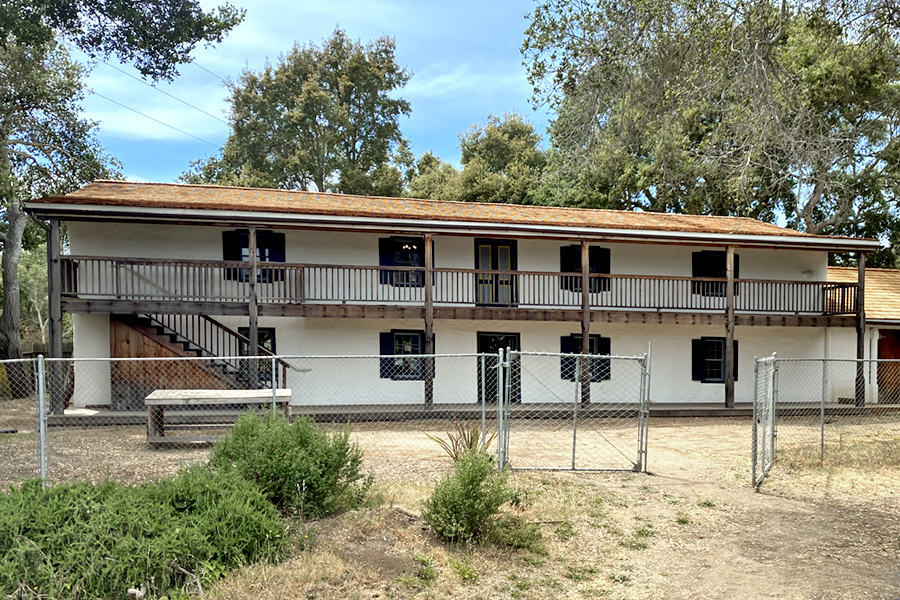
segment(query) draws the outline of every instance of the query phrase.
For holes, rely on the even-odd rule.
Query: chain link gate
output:
[[[501,396],[498,405],[498,465],[515,469],[598,471],[646,471],[650,371],[648,355],[630,357],[528,352],[505,350],[500,353]]]
[[[775,431],[777,391],[777,368],[776,355],[755,360],[755,366],[754,370],[755,380],[753,412],[752,463],[752,478],[754,486],[759,486],[773,465],[775,446]]]

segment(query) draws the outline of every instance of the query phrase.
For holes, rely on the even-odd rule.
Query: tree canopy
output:
[[[136,2],[96,0],[6,0],[0,3],[0,45],[12,44],[41,46],[62,35],[89,55],[107,57],[114,55],[124,62],[133,64],[146,78],[171,80],[177,75],[176,66],[191,61],[190,53],[200,42],[211,43],[221,42],[227,32],[243,20],[244,11],[227,3],[209,12],[203,11],[198,0],[158,0],[151,2]]]
[[[553,147],[544,179],[572,182],[553,191],[558,202],[583,206],[749,216],[770,221],[783,214],[789,225],[805,231],[886,237],[896,228],[900,169],[900,53],[898,12],[892,4],[873,0],[800,2],[757,0],[637,0],[625,4],[614,1],[550,0],[534,10],[523,47],[536,102],[549,104],[557,113],[551,129]]]
[[[20,290],[17,271],[28,223],[22,204],[29,198],[66,193],[97,178],[116,177],[118,164],[104,153],[96,139],[96,123],[81,118],[80,102],[84,93],[82,81],[83,67],[71,61],[65,49],[52,41],[39,44],[13,44],[8,42],[0,51],[0,187],[0,207],[3,223],[0,239],[2,243],[3,309],[0,315],[0,358],[19,358],[20,306]]]
[[[187,182],[326,191],[359,194],[397,195],[403,191],[398,185],[400,173],[389,165],[405,145],[399,126],[400,115],[410,115],[410,103],[394,93],[406,85],[411,74],[396,63],[394,41],[386,36],[365,44],[349,39],[344,31],[337,29],[322,45],[296,45],[274,65],[268,64],[260,73],[245,70],[237,81],[229,83],[232,131],[220,155],[193,163],[191,170],[181,177]]]

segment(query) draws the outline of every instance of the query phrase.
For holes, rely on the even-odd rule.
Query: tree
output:
[[[459,173],[452,165],[443,161],[430,151],[423,154],[416,163],[410,178],[407,193],[408,197],[451,201],[459,199],[457,184]]]
[[[95,137],[96,123],[81,119],[79,103],[83,95],[82,78],[84,68],[70,60],[66,51],[53,41],[37,45],[14,44],[8,41],[0,51],[0,127],[0,203],[5,229],[0,234],[3,251],[0,267],[3,283],[3,308],[0,314],[0,358],[20,358],[21,293],[17,274],[28,222],[23,206],[27,198],[66,193],[96,178],[108,178],[116,175],[116,163],[103,153]],[[17,390],[26,393],[31,387],[20,382]],[[32,242],[41,237],[33,233],[27,236]]]
[[[457,184],[459,199],[464,201],[497,202],[521,204],[532,203],[532,194],[537,185],[546,162],[545,154],[538,146],[542,138],[534,130],[534,126],[518,113],[507,113],[501,118],[490,114],[484,126],[476,125],[460,135],[461,161],[463,165]]]
[[[387,183],[397,175],[386,168],[394,151],[403,144],[398,117],[410,114],[410,103],[394,94],[409,81],[410,74],[398,65],[394,57],[395,43],[385,36],[367,44],[351,40],[338,28],[321,46],[297,44],[273,66],[268,63],[260,73],[245,70],[237,82],[229,83],[232,132],[219,155],[192,164],[192,169],[181,177],[186,182],[325,191],[368,195],[393,190]]]
[[[177,73],[176,66],[191,61],[190,54],[199,42],[221,42],[227,32],[243,20],[244,11],[227,3],[210,12],[203,12],[197,0],[158,0],[151,2],[111,2],[104,0],[6,0],[0,4],[0,46],[14,45],[41,46],[50,42],[58,35],[69,40],[92,57],[116,55],[122,62],[132,63],[146,78],[172,80]]]
[[[813,233],[854,233],[886,237],[896,225],[897,183],[900,169],[900,57],[898,12],[890,4],[873,0],[775,4],[766,0],[639,0],[625,4],[612,1],[551,0],[535,8],[523,47],[536,100],[557,110],[551,133],[554,150],[544,180],[575,182],[570,188],[550,188],[558,202],[584,206],[750,216],[768,221],[783,213],[791,226]]]

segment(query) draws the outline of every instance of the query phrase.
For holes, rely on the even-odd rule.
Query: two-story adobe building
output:
[[[38,199],[26,205],[33,216],[50,221],[52,343],[59,347],[61,311],[74,314],[74,357],[125,358],[143,356],[152,345],[154,356],[179,355],[179,347],[134,343],[163,325],[210,356],[254,352],[247,340],[258,340],[258,351],[286,355],[399,355],[492,352],[501,347],[532,351],[640,355],[653,343],[653,402],[748,402],[753,397],[753,357],[776,353],[799,357],[853,357],[867,354],[864,295],[860,293],[865,253],[879,248],[879,241],[809,235],[752,219],[353,196],[319,193],[187,185],[98,181],[66,196]],[[856,252],[861,259],[855,280],[827,281],[828,252]],[[430,402],[429,373],[413,360],[405,377],[425,382],[425,402]],[[376,370],[353,374],[377,384],[386,375]],[[60,254],[59,231],[64,221],[70,254]]]

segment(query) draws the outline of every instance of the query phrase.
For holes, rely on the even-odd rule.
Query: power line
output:
[[[212,75],[222,81],[224,81],[224,78],[211,71],[205,67],[201,65],[195,61],[193,61],[190,63]]]
[[[90,93],[137,114],[194,139],[214,147],[214,148],[218,148],[219,146],[180,129],[130,107],[96,92],[90,89]]]
[[[95,58],[95,59],[113,69],[177,101],[224,124],[229,126],[229,123],[223,119],[210,113],[172,94],[163,90],[132,74],[104,60]]]

